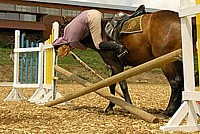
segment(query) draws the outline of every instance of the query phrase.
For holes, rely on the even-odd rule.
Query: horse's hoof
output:
[[[160,119],[168,119],[168,116],[164,113],[160,113],[156,116]]]
[[[108,108],[105,109],[105,113],[113,113],[113,109],[108,107]]]
[[[175,112],[170,111],[166,111],[165,114],[170,117],[172,117],[173,116]]]

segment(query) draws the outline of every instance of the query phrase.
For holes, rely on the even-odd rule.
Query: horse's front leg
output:
[[[120,86],[121,89],[124,95],[124,97],[125,101],[131,104],[132,104],[132,103],[128,90],[128,86],[126,80],[119,82]]]
[[[132,103],[128,90],[128,88],[126,80],[119,82],[120,86],[121,89],[124,95],[124,97],[125,101],[131,104],[132,104]],[[113,107],[116,105],[110,101],[108,106],[105,111],[106,112],[108,112],[113,111]],[[110,92],[112,95],[116,95],[115,94],[116,83],[109,86],[110,90]]]
[[[130,103],[131,104],[132,104],[130,96],[128,92],[128,88],[126,80],[119,82],[120,86],[121,89],[124,95],[124,97],[125,101]],[[112,76],[119,73],[124,71],[124,70],[123,66],[119,65],[120,66],[116,66],[111,68],[112,72],[112,75],[110,76]],[[105,111],[106,112],[113,111],[113,107],[116,105],[110,101],[108,106]],[[116,83],[109,86],[110,90],[110,93],[113,95],[115,95],[115,92],[116,84]]]
[[[105,111],[107,113],[108,112],[113,111],[113,107],[116,105],[110,101],[108,106],[107,107]],[[112,95],[116,95],[115,94],[116,83],[114,84],[113,84],[109,86],[110,92]]]
[[[114,63],[112,64],[116,66],[112,66],[111,64],[111,68],[110,68],[112,72],[111,75],[112,76],[113,76],[123,71],[123,66],[122,66],[119,64]],[[105,112],[108,112],[113,111],[113,107],[116,105],[114,103],[110,101],[109,104],[106,109]],[[109,86],[110,92],[111,94],[115,96],[115,93],[116,83],[113,84]]]

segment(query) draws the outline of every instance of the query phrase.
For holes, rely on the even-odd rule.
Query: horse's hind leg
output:
[[[169,116],[171,116],[177,111],[181,104],[182,100],[182,92],[184,83],[183,78],[183,66],[181,61],[177,61],[172,63],[168,65],[167,65],[163,68],[162,69],[170,84],[171,88],[171,94],[170,99],[168,105],[166,109],[166,114]]]

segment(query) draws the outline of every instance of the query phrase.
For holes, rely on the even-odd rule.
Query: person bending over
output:
[[[91,34],[93,42],[96,48],[102,50],[111,50],[116,51],[119,58],[121,58],[125,56],[128,52],[124,46],[115,42],[113,42],[103,41],[101,35],[101,22],[103,18],[102,14],[100,11],[93,9],[89,10],[86,10],[72,20],[64,29],[64,35],[56,40],[52,43],[54,47],[56,50],[61,46],[64,44],[66,44],[70,46],[72,48],[76,48],[84,50],[88,48],[79,42],[82,40],[90,34]]]

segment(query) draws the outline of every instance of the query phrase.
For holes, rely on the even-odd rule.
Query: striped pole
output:
[[[26,66],[25,64],[26,68],[26,84],[28,84],[28,80],[29,74],[28,72],[29,68],[28,59],[29,61],[28,56],[28,52],[26,52],[25,55],[26,61],[25,59],[26,63]],[[30,47],[29,46],[29,40],[26,40],[26,48]]]
[[[24,71],[23,73],[24,60],[23,62],[24,58],[24,52],[21,52],[21,64],[20,77],[20,84],[23,84],[23,75]],[[24,44],[25,34],[22,34],[21,41],[21,48],[24,48]]]
[[[39,56],[39,52],[36,52],[35,63],[35,69],[36,71],[35,75],[36,73],[35,78],[35,83],[38,83],[38,66]],[[39,47],[39,45],[40,44],[36,43],[36,47]]]
[[[54,54],[54,49],[52,48],[48,48],[45,53],[45,79],[44,77],[45,84],[53,84],[53,83],[52,79],[53,81],[54,71],[53,66],[55,62],[54,59],[55,55]],[[52,44],[53,41],[58,38],[59,26],[58,22],[54,22],[52,26],[52,30],[48,40],[46,41],[45,45],[49,45]]]
[[[30,83],[33,83],[33,64],[34,54],[35,53],[31,52],[31,56],[30,59],[31,57],[30,62]],[[31,42],[31,48],[33,48],[34,44],[34,42]]]

